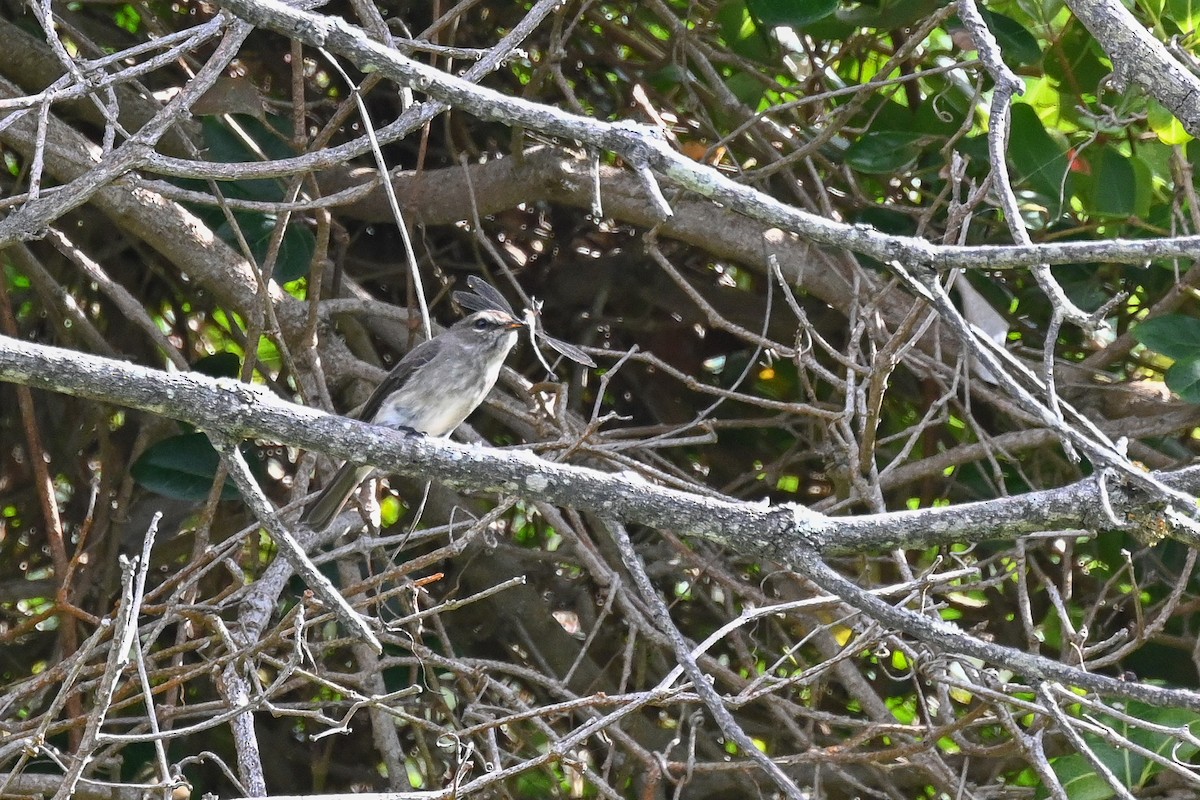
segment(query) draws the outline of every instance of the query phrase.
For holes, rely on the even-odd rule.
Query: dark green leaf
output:
[[[967,96],[951,89],[950,82],[941,80],[936,76],[921,83],[930,87],[927,96],[937,96],[937,102],[922,102],[917,109],[908,128],[915,132],[920,132],[937,136],[944,139],[955,135],[963,125],[964,120],[974,114],[974,108],[969,104]]]
[[[293,281],[308,274],[316,247],[315,236],[309,228],[293,222],[285,233],[274,274],[276,281],[282,283]]]
[[[764,89],[762,82],[750,74],[744,71],[738,71],[726,80],[726,86],[733,95],[737,97],[740,102],[752,109],[757,109],[762,98]]]
[[[1138,156],[1128,161],[1134,172],[1134,181],[1135,189],[1133,214],[1138,218],[1148,221],[1151,217],[1154,198],[1154,178],[1155,170],[1150,167],[1149,161],[1153,151],[1158,148],[1167,149],[1157,142],[1149,142],[1138,148]],[[1168,207],[1165,202],[1162,207]]]
[[[1070,800],[1106,800],[1114,796],[1115,792],[1082,755],[1075,753],[1056,759],[1052,764],[1053,769]],[[1039,799],[1049,797],[1049,792],[1043,786],[1035,796]]]
[[[657,91],[667,91],[682,84],[687,78],[687,73],[680,65],[672,63],[665,65],[662,69],[656,70],[647,74],[647,80]]]
[[[1200,405],[1200,355],[1179,360],[1167,370],[1165,377],[1166,385],[1182,399],[1187,402]]]
[[[922,136],[914,133],[899,131],[872,131],[864,135],[847,149],[844,156],[845,162],[854,169],[861,172],[873,174],[895,174],[903,171],[915,162],[920,152],[919,142]]]
[[[309,229],[293,221],[284,235],[273,276],[280,283],[295,280],[307,274],[315,248],[315,238]],[[272,214],[245,212],[235,212],[234,217],[255,258],[260,264],[266,261],[277,218]],[[214,230],[224,240],[236,249],[237,239],[229,224],[225,221]]]
[[[917,223],[912,216],[884,206],[872,206],[865,209],[855,218],[855,222],[869,225],[880,231],[891,234],[909,236],[917,235]]]
[[[211,377],[225,377],[234,378],[238,377],[241,361],[237,354],[229,352],[222,352],[199,359],[192,366],[192,370]]]
[[[1134,168],[1129,158],[1121,154],[1111,147],[1104,147],[1092,163],[1093,187],[1093,201],[1091,210],[1094,214],[1117,217],[1129,217],[1135,213],[1137,194],[1137,183]]]
[[[1015,103],[1012,108],[1012,122],[1007,154],[1011,163],[1024,178],[1029,186],[1047,199],[1056,209],[1064,198],[1064,189],[1068,166],[1065,143],[1056,141],[1048,133],[1032,107],[1025,103]]]
[[[1173,728],[1190,728],[1194,734],[1200,725],[1200,715],[1183,708],[1157,707],[1131,700],[1125,711],[1137,719],[1161,726]],[[1127,734],[1131,741],[1153,752],[1183,762],[1189,761],[1197,752],[1196,746],[1188,742],[1178,740],[1174,737],[1140,727],[1133,727]]]
[[[766,27],[771,28],[779,26],[800,27],[825,18],[834,13],[838,6],[838,0],[746,0],[750,12]]]
[[[998,41],[1005,61],[1014,66],[1033,64],[1041,61],[1042,53],[1036,37],[1013,18],[984,9],[980,9],[985,20]]]
[[[1131,330],[1135,339],[1153,351],[1174,359],[1183,359],[1200,357],[1200,319],[1181,315],[1164,315],[1142,322]]]
[[[1095,264],[1058,265],[1052,269],[1053,274],[1071,301],[1081,308],[1088,311],[1096,311],[1111,297],[1103,278],[1098,275],[1102,268]]]
[[[1193,139],[1186,144],[1185,151],[1189,162],[1193,170],[1200,171],[1200,140]]]
[[[257,162],[261,157],[241,137],[233,133],[219,117],[207,116],[202,118],[202,129],[207,148],[206,156],[210,161],[224,163]],[[281,201],[283,196],[283,184],[275,178],[222,182],[222,190],[226,196],[263,201]],[[254,118],[238,117],[242,129],[252,137],[254,144],[271,158],[286,158],[295,154],[274,128]],[[268,121],[278,118],[267,117]],[[280,121],[281,126],[287,123]]]
[[[718,7],[715,17],[723,38],[731,50],[743,57],[758,61],[765,61],[770,55],[769,45],[763,33],[758,27],[744,0],[729,0]]]
[[[856,5],[840,10],[837,15],[838,20],[859,27],[867,27],[885,30],[892,30],[904,28],[919,20],[927,17],[943,5],[943,0],[883,0],[879,2],[860,2]]]
[[[156,493],[176,499],[199,501],[206,499],[213,485],[220,458],[204,433],[188,433],[164,439],[147,449],[131,468],[131,475],[139,484]],[[231,480],[222,485],[221,500],[235,499],[240,495]],[[257,458],[247,457],[252,469],[258,472],[260,463]],[[243,444],[241,450],[248,455],[253,453],[253,445]]]
[[[1096,757],[1108,766],[1127,789],[1136,790],[1146,787],[1150,779],[1163,768],[1151,760],[1111,743],[1108,739],[1092,734],[1083,734]],[[1149,751],[1168,758],[1176,751],[1181,759],[1187,759],[1195,749],[1180,742],[1175,736],[1147,729],[1118,718],[1098,713],[1098,720],[1117,733]],[[1124,710],[1133,718],[1166,727],[1185,727],[1196,724],[1200,717],[1184,709],[1163,709],[1132,701]]]

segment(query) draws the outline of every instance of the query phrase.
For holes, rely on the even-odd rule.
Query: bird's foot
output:
[[[424,437],[426,436],[425,432],[416,429],[408,426],[400,425],[396,429],[407,437]]]

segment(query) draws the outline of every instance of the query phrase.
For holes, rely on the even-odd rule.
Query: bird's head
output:
[[[518,330],[525,327],[525,322],[503,311],[492,309],[486,309],[471,314],[454,324],[451,329],[455,336],[471,347],[480,347],[486,350],[497,349],[507,352],[515,343]]]

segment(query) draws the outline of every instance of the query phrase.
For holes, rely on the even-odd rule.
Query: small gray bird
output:
[[[441,334],[420,344],[404,356],[373,393],[355,418],[403,431],[435,437],[449,436],[484,399],[495,384],[502,364],[517,340],[517,330],[526,325],[510,313],[496,308],[485,308],[462,319]],[[346,462],[304,514],[301,520],[317,531],[325,528],[341,510],[360,483],[372,472],[373,468]]]

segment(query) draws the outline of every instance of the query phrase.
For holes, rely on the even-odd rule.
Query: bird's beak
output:
[[[517,330],[526,327],[526,322],[516,319],[512,319],[503,325],[505,330]]]

